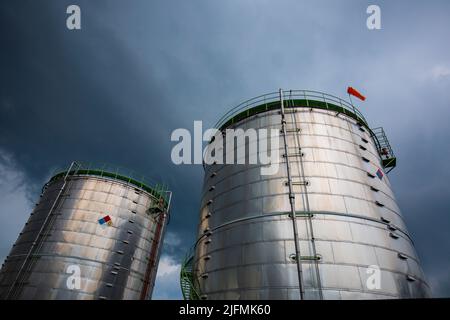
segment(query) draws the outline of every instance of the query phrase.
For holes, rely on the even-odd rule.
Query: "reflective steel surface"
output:
[[[149,209],[158,204],[158,199],[142,189],[127,183],[110,178],[85,175],[73,175],[67,177],[67,182],[56,204],[51,225],[44,226],[42,239],[29,258],[32,263],[27,263],[19,278],[17,273],[23,265],[26,257],[63,185],[63,178],[49,183],[14,245],[0,273],[0,298],[6,299],[143,299],[151,297],[159,255],[159,249],[166,217],[165,213],[157,214]],[[98,220],[107,215],[111,217],[112,225],[100,225]],[[73,276],[77,275],[73,270],[80,270],[80,287],[77,288]]]
[[[384,173],[375,144],[367,128],[348,116],[331,111],[299,107],[286,114],[289,154],[297,154],[301,148],[304,156],[289,157],[293,181],[307,180],[308,186],[294,185],[303,279],[306,299],[379,299],[428,297],[430,293],[415,250],[392,191],[389,179],[385,173],[381,180],[376,174],[378,167]],[[299,299],[299,279],[297,275],[292,220],[289,216],[290,210],[283,142],[280,135],[280,167],[277,175],[261,176],[259,165],[206,165],[197,243],[194,261],[194,278],[202,299]],[[228,128],[281,128],[281,116],[278,109],[257,114],[233,124]],[[373,277],[379,275],[379,283]]]

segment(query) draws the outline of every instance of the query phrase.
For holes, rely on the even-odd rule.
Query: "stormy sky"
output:
[[[384,126],[398,159],[398,167],[389,174],[394,190],[435,296],[450,296],[450,130],[448,124],[450,117],[450,1],[286,1],[282,0],[158,1],[2,0],[0,4],[0,261],[7,255],[39,195],[39,190],[56,168],[66,166],[73,160],[111,163],[130,168],[170,185],[174,193],[172,214],[153,298],[181,298],[178,282],[179,264],[195,239],[203,169],[199,166],[177,166],[172,163],[170,133],[177,128],[192,129],[194,120],[202,120],[205,127],[210,127],[231,107],[248,98],[282,88],[318,90],[344,97],[346,87],[352,84],[368,97],[360,108],[372,127]],[[66,25],[66,7],[75,3],[81,7],[81,30],[67,30]],[[367,6],[375,3],[381,7],[381,30],[367,30]]]

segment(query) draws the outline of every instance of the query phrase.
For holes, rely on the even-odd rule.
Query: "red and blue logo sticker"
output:
[[[379,167],[378,170],[376,171],[376,175],[381,181],[384,175],[381,169]]]
[[[108,215],[107,215],[102,218],[98,220],[98,223],[102,226],[112,226],[112,221],[110,216]]]

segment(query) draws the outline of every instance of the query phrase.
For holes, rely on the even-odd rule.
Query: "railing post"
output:
[[[101,168],[101,176],[102,178],[105,170],[105,168],[106,164],[104,162]]]
[[[344,112],[345,115],[347,113],[345,112],[346,110],[347,109],[343,106],[342,101],[342,100],[343,99],[339,98],[338,97],[340,106]]]
[[[329,109],[329,107],[325,97],[325,95],[323,92],[322,95],[324,101],[326,105],[326,108]]]

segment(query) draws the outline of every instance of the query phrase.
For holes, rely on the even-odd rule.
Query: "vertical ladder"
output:
[[[302,301],[304,298],[304,287],[302,273],[301,257],[296,218],[295,201],[295,195],[293,191],[293,186],[292,182],[291,173],[290,163],[288,151],[287,136],[286,124],[285,115],[283,94],[283,90],[281,88],[279,91],[280,98],[281,112],[281,124],[282,128],[281,132],[283,136],[284,148],[286,163],[287,176],[288,180],[287,182],[289,190],[289,198],[291,213],[290,215],[292,220],[293,229],[295,246],[296,256],[296,261],[298,277],[299,284],[300,298]]]
[[[164,201],[163,204],[162,211],[156,214],[154,218],[155,226],[154,236],[150,252],[149,261],[146,270],[144,278],[143,285],[140,297],[140,300],[146,300],[150,298],[151,290],[153,288],[156,276],[157,264],[159,260],[161,252],[162,242],[164,238],[165,228],[169,214],[172,196],[172,192],[168,191],[164,191],[163,187],[159,188],[159,185],[156,185],[156,193],[160,195],[159,201],[164,200],[163,193],[169,193],[168,203],[166,208],[164,208]]]
[[[53,203],[39,231],[26,255],[24,260],[15,278],[10,287],[6,296],[6,299],[15,299],[20,293],[25,283],[27,275],[32,269],[35,263],[37,262],[38,254],[44,243],[56,219],[55,211],[56,211],[61,203],[60,200],[66,188],[68,181],[68,177],[76,165],[79,169],[79,164],[75,162],[72,162],[64,177],[63,183],[54,202]]]
[[[312,219],[313,215],[311,214],[307,188],[309,184],[306,179],[304,167],[303,153],[299,137],[300,128],[298,127],[296,114],[292,111],[291,116],[292,122],[294,127],[289,131],[294,132],[295,148],[300,152],[293,155],[298,158],[299,169],[298,167],[298,177],[299,181],[292,181],[292,184],[301,186],[302,190],[301,194],[303,202],[304,212],[302,216],[307,222],[306,228],[308,240],[310,241],[310,249],[311,255],[302,257],[301,260],[311,261],[314,265],[316,284],[320,300],[324,299],[323,298],[322,288],[318,263],[319,259],[316,248]],[[293,108],[294,106],[291,96],[287,102],[287,107]]]

